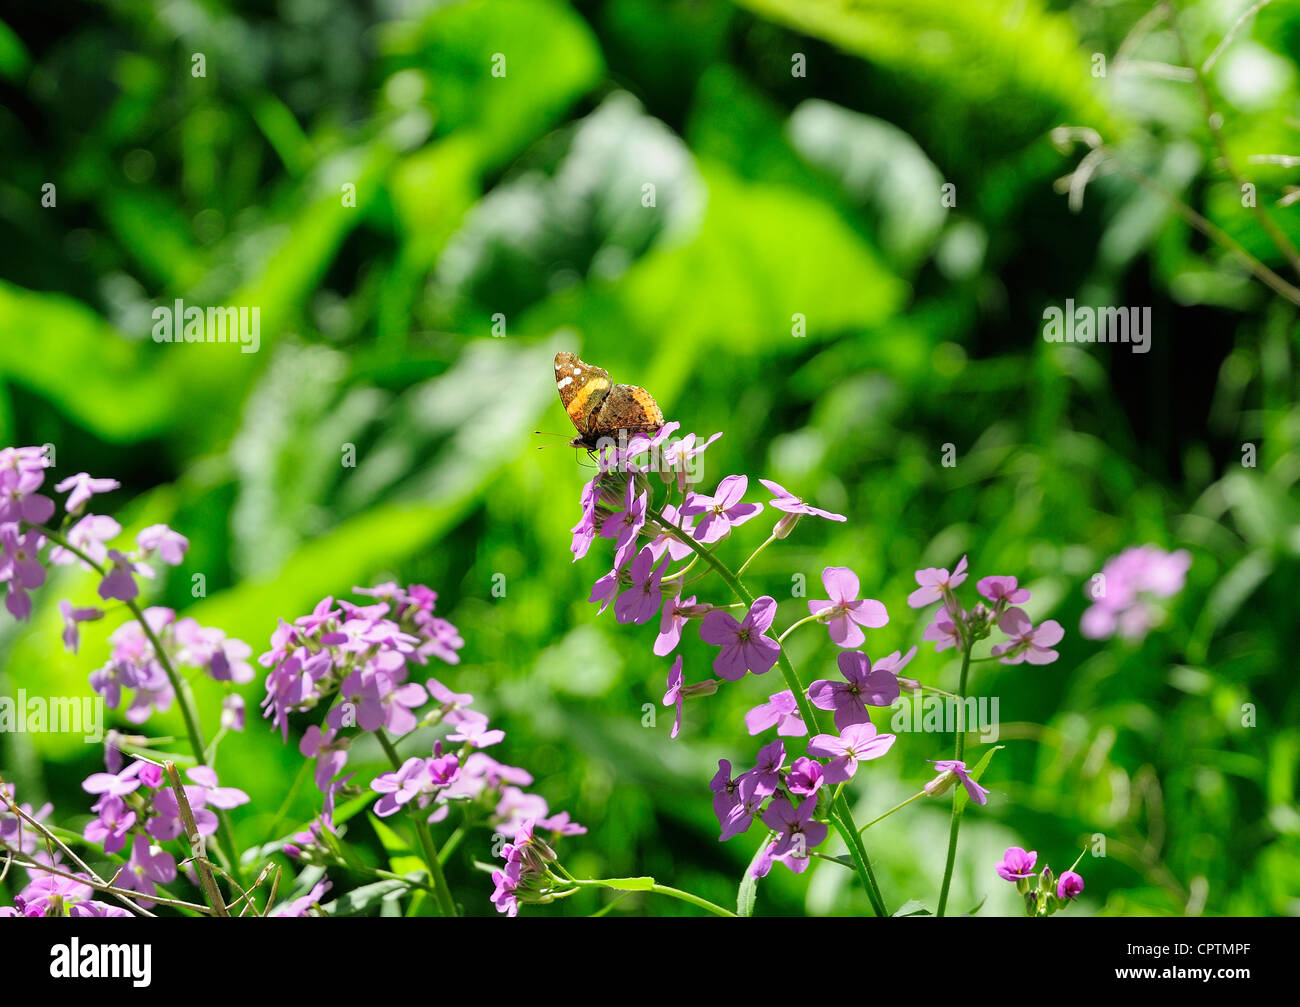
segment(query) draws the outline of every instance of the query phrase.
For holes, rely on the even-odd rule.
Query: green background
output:
[[[1005,846],[1024,845],[1059,872],[1094,835],[1106,836],[1106,858],[1084,858],[1080,914],[1291,914],[1300,910],[1295,598],[1300,591],[1295,312],[1121,171],[1099,171],[1073,214],[1059,185],[1085,152],[1054,147],[1052,128],[1083,125],[1278,271],[1288,268],[1229,177],[1192,84],[1115,66],[1114,55],[1147,6],[965,0],[673,2],[141,3],[124,0],[15,11],[0,30],[0,444],[56,444],[59,476],[84,470],[125,484],[103,503],[130,531],[163,520],[190,537],[190,554],[149,596],[265,650],[275,619],[387,577],[430,584],[466,640],[462,665],[443,680],[474,695],[508,736],[496,755],[537,774],[536,791],[592,829],[562,845],[566,867],[585,877],[647,875],[729,906],[759,834],[719,845],[706,784],[721,756],[746,767],[760,744],[744,732],[742,713],[779,687],[774,674],[687,704],[684,735],[673,743],[661,699],[668,662],[650,654],[655,628],[620,626],[585,602],[606,552],[573,565],[568,542],[587,461],[533,429],[567,433],[550,358],[563,347],[650,391],[684,430],[726,433],[708,452],[704,490],[731,471],[775,479],[850,521],[806,521],[750,568],[748,584],[783,601],[778,627],[807,612],[790,588],[800,573],[816,598],[823,566],[849,565],[892,617],[866,644],[873,657],[918,642],[925,622],[904,605],[916,568],[969,556],[973,575],[1015,574],[1034,591],[1029,613],[1065,625],[1060,661],[1047,667],[976,665],[972,691],[999,697],[1004,745],[984,778],[993,798],[965,815],[952,909],[1018,913],[1014,890],[992,872]],[[1300,208],[1276,207],[1298,169],[1249,159],[1297,149],[1299,18],[1279,3],[1248,22],[1206,75],[1228,153],[1283,231],[1300,240]],[[1192,550],[1194,565],[1165,625],[1137,645],[1080,638],[1085,583],[1110,554],[1146,542]],[[111,626],[92,626],[77,657],[60,647],[57,598],[92,601],[94,582],[68,570],[40,591],[30,624],[0,618],[0,694],[82,695]],[[921,801],[866,833],[887,903],[937,901],[949,810]],[[244,842],[264,840],[302,760],[256,717],[261,682],[246,687],[251,726],[221,748],[221,779],[253,795],[235,817]],[[80,778],[99,767],[99,750],[64,735],[0,735],[0,767],[27,801],[55,800],[60,822],[79,827],[89,813]],[[1075,301],[1152,307],[1152,350],[1044,343],[1042,310]],[[261,350],[151,342],[151,310],[174,301],[260,307]],[[918,790],[952,739],[914,733],[860,773],[851,790],[860,823]],[[866,914],[850,871],[822,863],[802,879],[779,867],[759,886],[759,913]],[[489,834],[477,833],[448,868],[467,911],[489,915]],[[1193,60],[1204,60],[1246,3],[1178,6]],[[834,674],[835,647],[812,626],[792,637],[791,654],[805,681]],[[1136,44],[1133,59],[1182,65],[1175,38],[1160,24]],[[924,645],[909,673],[951,690],[956,662]],[[734,567],[769,532],[766,512],[721,547]],[[707,677],[712,653],[690,629],[682,646],[688,682]],[[615,913],[695,913],[678,902],[634,894]],[[590,914],[608,897],[592,892],[534,913]],[[380,863],[379,838],[358,818],[349,837]],[[197,681],[206,731],[213,731],[219,690]],[[313,813],[311,788],[288,801],[297,820]],[[379,754],[361,749],[352,762],[367,780]],[[712,578],[701,597],[728,600]]]

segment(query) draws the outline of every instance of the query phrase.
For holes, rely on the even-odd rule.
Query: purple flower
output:
[[[797,807],[784,800],[773,800],[761,820],[779,835],[754,870],[754,875],[760,877],[766,875],[772,860],[781,860],[794,873],[803,873],[807,868],[811,859],[809,851],[822,843],[828,834],[828,826],[813,819],[817,804],[817,796],[808,796]]]
[[[1028,852],[1019,847],[1011,847],[1005,851],[1003,859],[996,866],[997,874],[1006,881],[1015,881],[1028,878],[1033,876],[1037,856],[1037,852]]]
[[[798,710],[798,706],[792,691],[787,690],[771,695],[768,702],[752,708],[744,717],[750,735],[756,735],[774,726],[779,736],[803,736],[807,734],[807,729]]]
[[[383,795],[374,807],[374,813],[380,817],[391,816],[416,797],[428,787],[430,780],[426,760],[414,757],[406,760],[398,770],[380,775],[370,782],[371,789]]]
[[[30,615],[31,603],[27,590],[40,587],[46,579],[46,571],[39,559],[39,551],[45,539],[33,528],[20,536],[16,525],[2,525],[0,529],[0,546],[3,550],[0,560],[0,581],[9,581],[9,589],[6,599],[6,607],[17,620],[24,620]]]
[[[696,434],[692,432],[665,446],[662,455],[663,466],[662,476],[665,482],[676,480],[678,487],[684,490],[693,468],[689,463],[703,454],[709,446],[722,436],[722,432],[715,433],[705,441],[699,441]]]
[[[73,654],[77,653],[79,645],[79,622],[92,621],[102,618],[104,614],[103,610],[96,608],[73,608],[69,600],[63,599],[59,603],[59,608],[64,620],[64,627],[62,639],[66,649]]]
[[[340,690],[344,695],[357,701],[356,722],[364,730],[373,731],[383,727],[398,735],[405,734],[415,729],[418,722],[411,710],[428,701],[423,687],[416,683],[404,683],[397,678],[406,674],[404,666],[400,672],[390,673],[369,664],[345,678]],[[342,725],[330,719],[331,726],[338,727]]]
[[[42,468],[25,468],[18,470],[0,467],[0,524],[17,524],[23,520],[31,524],[42,524],[54,514],[54,504],[51,499],[35,492],[43,484],[44,476]]]
[[[675,534],[663,530],[649,545],[658,560],[666,551],[672,561],[680,561],[693,553],[691,547]],[[676,507],[670,504],[663,507],[661,514],[674,529],[678,529],[685,536],[693,536],[693,522],[691,518],[682,516]]]
[[[1170,597],[1182,591],[1192,555],[1186,550],[1167,552],[1154,545],[1129,548],[1107,560],[1100,574],[1091,579],[1088,594],[1093,603],[1084,613],[1080,625],[1081,634],[1090,639],[1102,639],[1117,635],[1134,641],[1142,639],[1158,619],[1159,611],[1148,599]]]
[[[1064,633],[1060,624],[1053,620],[1046,621],[1037,627],[1033,626],[1025,612],[1018,608],[1010,608],[1003,614],[998,623],[1000,629],[1007,634],[1010,640],[993,646],[990,651],[991,655],[1001,656],[1001,664],[1016,664],[1026,661],[1034,665],[1052,664],[1060,655],[1050,648],[1062,641]]]
[[[139,590],[133,575],[135,568],[133,563],[123,554],[116,550],[108,550],[108,557],[112,564],[110,570],[103,578],[98,587],[99,596],[106,600],[113,599],[123,601],[130,601],[137,597]]]
[[[550,817],[540,820],[536,823],[539,827],[549,830],[562,836],[585,835],[588,831],[586,827],[571,821],[569,813],[564,810]]]
[[[672,666],[667,681],[668,688],[663,698],[663,706],[676,705],[676,718],[670,734],[670,739],[675,739],[680,731],[683,708],[683,700],[682,689],[683,685],[682,658],[679,654]]]
[[[246,708],[244,698],[236,693],[230,693],[223,698],[221,711],[220,722],[221,727],[241,733],[246,727]]]
[[[91,794],[120,797],[133,792],[141,786],[140,773],[146,763],[135,761],[118,773],[93,773],[84,780],[82,786],[85,791]]]
[[[1012,576],[990,576],[978,580],[976,587],[978,593],[991,602],[997,603],[1004,602],[1008,604],[1022,604],[1031,598],[1030,592],[1026,589],[1018,587],[1017,577]]]
[[[740,801],[737,795],[738,782],[731,777],[732,768],[729,760],[720,759],[718,770],[710,781],[709,788],[714,795],[713,808],[721,826],[725,829],[731,814]]]
[[[967,578],[967,560],[964,555],[951,575],[945,568],[928,568],[916,571],[915,578],[919,587],[909,595],[907,602],[912,608],[921,608],[948,595]]]
[[[145,827],[149,835],[161,842],[174,839],[181,835],[183,828],[178,801],[173,790],[169,787],[157,791],[153,798],[153,806],[156,814],[148,820]],[[182,789],[191,808],[199,835],[211,835],[215,833],[219,824],[216,814],[205,807],[206,793],[203,787],[186,785]]]
[[[864,642],[865,636],[860,627],[879,628],[889,623],[886,607],[877,600],[858,598],[860,587],[859,579],[850,569],[843,567],[826,567],[822,575],[823,585],[830,596],[829,600],[813,600],[808,602],[810,613],[815,615],[831,610],[823,617],[827,623],[830,637],[837,645],[847,648],[857,647]]]
[[[820,734],[810,740],[807,749],[808,755],[833,759],[824,769],[825,783],[838,784],[853,778],[860,761],[872,760],[885,755],[896,739],[892,734],[878,734],[873,724],[868,723],[852,724],[842,730],[839,737],[828,734]]]
[[[961,637],[956,623],[946,608],[942,608],[936,611],[933,621],[927,626],[923,633],[923,640],[935,642],[937,652],[961,645]]]
[[[65,503],[65,509],[68,514],[77,514],[94,494],[109,492],[120,488],[120,482],[110,478],[94,478],[84,471],[60,481],[53,489],[61,493],[71,491]]]
[[[620,584],[619,574],[620,570],[618,566],[595,581],[588,600],[591,603],[600,602],[600,607],[597,614],[602,614],[618,592]]]
[[[270,917],[277,917],[304,918],[309,916],[311,908],[319,903],[320,899],[332,888],[332,883],[326,879],[322,879],[313,886],[307,894],[278,906],[270,913]]]
[[[741,525],[762,511],[764,505],[754,503],[748,504],[741,502],[749,484],[745,475],[731,475],[722,480],[713,496],[690,493],[680,509],[680,514],[684,516],[705,515],[694,531],[695,540],[704,544],[713,543],[729,535],[731,528]]]
[[[5,805],[0,801],[0,847],[7,846],[14,848],[29,856],[36,852],[42,841],[38,832],[24,819],[8,811]],[[53,804],[47,803],[34,812],[29,802],[17,805],[23,813],[38,821],[44,820],[53,810]],[[12,784],[0,784],[0,792],[13,801],[15,789]]]
[[[873,669],[869,657],[860,651],[849,651],[840,653],[837,662],[845,681],[820,680],[813,682],[807,691],[809,699],[818,709],[834,711],[835,727],[842,732],[846,726],[869,722],[867,706],[883,707],[892,704],[901,694],[896,674],[887,669]]]
[[[981,786],[969,776],[965,763],[957,760],[927,760],[934,764],[938,775],[925,786],[925,791],[931,794],[944,792],[953,777],[957,778],[965,788],[971,801],[980,805],[986,804],[989,791]]]
[[[105,853],[112,854],[122,849],[126,843],[126,838],[136,821],[136,812],[129,809],[121,797],[106,795],[93,806],[99,816],[86,825],[82,835],[87,841],[102,844]]]
[[[663,604],[659,632],[652,650],[656,656],[665,656],[675,650],[680,641],[681,633],[689,612],[696,603],[696,595],[683,600],[678,597],[667,598]]]
[[[137,543],[143,555],[147,556],[156,552],[161,560],[169,566],[178,566],[182,563],[189,544],[186,537],[174,531],[164,524],[155,524],[144,529],[137,535]]]
[[[1081,876],[1073,871],[1064,871],[1059,879],[1056,893],[1058,898],[1064,901],[1068,901],[1078,896],[1084,889],[1084,881]]]
[[[571,548],[574,562],[586,555],[597,533],[596,520],[596,504],[599,496],[597,488],[598,477],[584,484],[581,499],[581,517],[571,530],[572,535]]]
[[[719,841],[724,841],[746,832],[752,824],[754,818],[758,813],[766,796],[753,792],[741,796],[739,790],[739,781],[737,781],[737,791],[735,800],[722,824]]]
[[[831,521],[842,522],[847,520],[846,516],[831,512],[809,505],[803,500],[795,496],[775,481],[764,479],[759,479],[761,484],[775,495],[770,505],[776,509],[792,515],[803,515],[820,517]]]
[[[705,642],[722,648],[713,663],[714,672],[730,681],[739,681],[748,670],[760,675],[770,670],[780,656],[780,646],[776,641],[765,635],[775,618],[776,602],[771,596],[762,596],[754,600],[743,621],[738,622],[725,611],[717,608],[707,613],[701,623],[700,635]]]
[[[175,879],[177,874],[175,859],[165,851],[152,852],[148,837],[138,833],[133,842],[130,858],[127,864],[118,875],[117,887],[138,892],[146,896],[156,894],[156,883],[168,883]],[[144,908],[150,908],[154,903],[145,899],[140,899],[139,904]]]
[[[737,781],[737,791],[743,801],[752,796],[761,800],[775,793],[780,784],[780,771],[784,764],[786,753],[783,741],[777,740],[764,746],[759,750],[755,767],[744,774]]]
[[[800,796],[809,796],[815,794],[819,789],[824,781],[824,771],[821,763],[807,757],[800,757],[794,761],[786,778],[786,784],[789,791],[793,794]]]
[[[217,774],[211,767],[199,765],[187,770],[187,777],[204,789],[204,802],[218,808],[229,809],[248,803],[251,798],[243,791],[236,788],[219,786]]]
[[[662,599],[660,583],[669,563],[667,559],[660,565],[656,567],[654,553],[648,546],[641,549],[632,562],[630,570],[632,585],[619,596],[615,604],[615,615],[618,622],[641,625],[649,621],[659,609]]]
[[[33,880],[20,894],[16,900],[21,906],[21,914],[28,917],[79,916],[91,914],[77,911],[91,899],[94,890],[81,879],[85,875],[78,875],[76,880],[55,875],[42,875]]]
[[[473,710],[457,710],[446,718],[448,722],[456,724],[456,731],[448,735],[448,741],[467,744],[475,748],[485,748],[503,741],[506,733],[502,730],[488,728],[489,721],[485,715]]]
[[[491,877],[495,887],[491,899],[498,912],[503,913],[512,918],[518,916],[519,906],[515,891],[519,887],[521,866],[520,862],[508,863],[504,870],[493,870]]]
[[[93,561],[101,564],[106,560],[108,551],[105,543],[120,534],[121,526],[113,518],[101,515],[89,514],[80,519],[66,534],[68,542]],[[50,562],[57,565],[68,565],[79,561],[86,570],[92,568],[69,550],[59,546],[55,546],[50,549],[49,558]]]
[[[636,492],[636,479],[629,479],[623,511],[611,514],[605,519],[601,527],[601,537],[608,539],[616,539],[615,568],[620,570],[635,550],[637,538],[645,524],[647,504],[647,494],[643,492],[638,496]]]
[[[539,795],[525,793],[517,787],[505,787],[495,808],[493,823],[500,832],[509,834],[517,831],[531,820],[538,820],[548,816],[549,812],[546,800]]]

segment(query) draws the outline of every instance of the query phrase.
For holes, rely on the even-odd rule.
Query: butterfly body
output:
[[[600,437],[617,438],[622,430],[628,434],[651,433],[663,426],[663,415],[653,397],[644,388],[623,384],[612,384],[606,370],[584,363],[574,353],[560,352],[555,355],[555,371],[557,387],[563,406],[579,434],[570,445],[595,451]]]

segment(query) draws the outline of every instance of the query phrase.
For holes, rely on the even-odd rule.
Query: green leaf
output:
[[[373,814],[369,814],[368,818],[389,857],[389,869],[394,873],[408,876],[414,874],[428,874],[427,868],[421,856],[417,855],[407,841],[398,833]]]
[[[737,902],[737,914],[742,917],[752,917],[756,902],[757,886],[758,879],[753,875],[753,869],[770,843],[773,834],[769,833],[768,837],[760,844],[745,871],[738,889]]]
[[[971,909],[970,909],[966,915],[973,916],[977,914],[987,901],[988,896],[986,895]]]
[[[335,900],[322,906],[322,910],[329,916],[344,916],[353,915],[374,906],[386,899],[397,899],[412,887],[406,882],[387,879],[356,888]]]
[[[621,891],[649,891],[653,889],[656,880],[652,877],[629,877],[623,878],[599,879],[601,886]]]
[[[0,76],[12,80],[16,80],[26,73],[30,63],[30,57],[23,43],[7,24],[0,22]]]
[[[900,917],[921,916],[931,916],[934,914],[929,910],[918,900],[910,900],[893,913],[892,916],[896,918]]]
[[[998,143],[1008,150],[1038,137],[1046,127],[1064,118],[1087,122],[1105,131],[1110,119],[1091,88],[1085,54],[1068,14],[1045,10],[1042,0],[972,0],[958,5],[945,0],[875,0],[869,4],[847,0],[737,0],[741,6],[837,46],[933,94],[939,121],[951,124],[950,114],[963,120],[958,135],[977,144]],[[971,122],[974,108],[997,109],[997,135],[976,135],[978,122]]]

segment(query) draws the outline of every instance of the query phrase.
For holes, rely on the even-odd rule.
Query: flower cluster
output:
[[[751,767],[735,774],[730,761],[722,758],[710,786],[722,841],[745,834],[757,820],[769,831],[750,868],[755,877],[765,876],[777,860],[801,874],[834,823],[852,846],[847,809],[835,810],[840,788],[855,778],[860,764],[887,755],[896,739],[871,723],[870,709],[892,707],[903,693],[926,688],[901,674],[917,653],[916,647],[873,659],[864,648],[870,631],[888,625],[890,616],[883,602],[864,596],[858,575],[846,566],[829,566],[820,575],[826,596],[807,601],[807,615],[778,635],[773,629],[779,604],[771,595],[750,596],[738,578],[769,543],[787,538],[803,516],[844,523],[846,516],[811,505],[773,480],[758,481],[772,496],[765,502],[747,501],[748,476],[725,475],[711,494],[689,490],[663,466],[652,449],[678,426],[671,423],[654,435],[638,435],[617,451],[602,453],[595,476],[582,488],[580,521],[572,530],[574,559],[584,557],[598,537],[610,542],[614,566],[595,580],[589,599],[602,612],[612,604],[616,621],[642,626],[659,616],[653,654],[667,658],[678,649],[686,624],[698,620],[700,638],[714,649],[711,678],[688,685],[679,653],[672,662],[662,703],[676,708],[670,738],[680,733],[684,701],[781,666],[787,688],[773,692],[744,716],[750,736],[774,730],[778,738],[761,746]],[[956,647],[963,657],[962,698],[973,645],[999,629],[1005,638],[993,644],[988,658],[1007,664],[1055,662],[1064,630],[1052,619],[1035,625],[1023,607],[1031,595],[1013,576],[986,576],[976,584],[982,600],[966,611],[956,593],[968,576],[965,556],[953,569],[919,569],[908,604],[917,610],[941,603],[922,638],[935,643],[937,652]],[[800,624],[822,625],[838,652],[838,677],[817,679],[803,689],[781,643]],[[769,507],[780,514],[768,538],[734,574],[714,555],[717,546]],[[942,795],[958,784],[974,804],[985,805],[989,796],[962,759],[963,745],[959,738],[955,759],[933,760],[935,774],[916,797]],[[740,602],[714,606],[685,591],[687,574],[701,561],[720,574]],[[819,710],[832,715],[833,734],[811,722]],[[519,879],[502,873],[497,895],[508,896]],[[807,738],[803,752],[790,759],[786,739]],[[667,485],[661,503],[651,477],[658,473]],[[946,875],[940,905],[946,901],[949,880]]]
[[[72,917],[77,918],[106,917],[132,917],[131,913],[124,908],[93,899],[95,892],[88,877],[82,873],[72,877],[45,874],[32,881],[16,895],[14,906],[0,906],[0,918]]]
[[[1065,871],[1057,878],[1046,864],[1039,873],[1034,871],[1038,855],[1036,851],[1027,851],[1019,847],[1011,847],[1006,850],[1002,860],[995,867],[998,876],[1005,880],[1016,884],[1018,892],[1024,897],[1027,917],[1044,917],[1062,909],[1078,896],[1084,889],[1084,879],[1072,869]]]
[[[367,731],[386,729],[398,734],[408,733],[418,724],[412,710],[429,699],[424,687],[409,681],[408,661],[427,666],[430,657],[455,665],[463,641],[452,623],[433,614],[438,593],[420,584],[404,589],[392,582],[370,589],[355,588],[355,592],[375,599],[365,606],[327,596],[309,613],[289,623],[282,619],[271,637],[271,649],[259,656],[258,663],[269,670],[262,708],[287,741],[289,713],[313,710],[322,700],[336,696],[341,701],[330,710],[325,721],[332,730],[356,725]]]
[[[1182,591],[1192,555],[1186,550],[1168,552],[1150,544],[1128,548],[1107,560],[1101,572],[1093,577],[1088,587],[1088,596],[1093,603],[1083,614],[1080,625],[1082,635],[1091,639],[1103,639],[1118,635],[1126,640],[1141,641],[1152,627],[1159,623],[1163,614],[1156,600],[1169,598]]]
[[[963,610],[957,598],[955,591],[967,578],[967,561],[964,555],[951,573],[945,568],[927,568],[916,572],[915,577],[918,587],[907,598],[910,607],[921,609],[941,600],[941,605],[923,634],[923,639],[934,642],[936,651],[963,647],[989,636],[995,625],[1008,639],[992,646],[991,654],[1005,664],[1027,663],[1041,666],[1056,661],[1060,655],[1052,648],[1063,639],[1064,631],[1056,620],[1047,620],[1035,626],[1020,605],[1030,600],[1030,591],[1019,586],[1016,576],[987,576],[977,582],[976,590],[986,601],[977,603],[969,610]]]
[[[78,564],[99,574],[98,593],[101,599],[131,602],[140,594],[136,576],[155,577],[154,561],[177,567],[183,560],[188,540],[161,523],[139,531],[135,548],[124,551],[109,544],[121,534],[121,526],[111,517],[85,512],[93,496],[119,489],[119,481],[93,477],[83,471],[60,481],[53,487],[54,493],[66,493],[64,518],[59,532],[47,526],[56,511],[54,500],[41,493],[50,461],[43,447],[0,448],[0,582],[7,582],[6,606],[15,619],[28,619],[32,605],[29,591],[44,585],[48,565]],[[65,600],[60,606],[67,624],[64,639],[69,651],[77,652],[77,623],[103,617],[98,608],[73,609]],[[53,543],[44,559],[40,554],[46,543]]]
[[[132,724],[142,724],[156,711],[166,712],[175,700],[175,691],[164,663],[200,669],[214,681],[231,684],[247,684],[256,674],[248,659],[253,651],[245,642],[225,636],[221,630],[203,627],[191,618],[176,619],[177,613],[169,608],[157,606],[143,610],[143,622],[133,621],[122,624],[107,638],[111,648],[108,661],[88,677],[92,690],[102,696],[109,709],[116,709],[121,705],[124,687],[134,692],[125,715]],[[242,730],[244,703],[238,693],[230,691],[223,700],[227,726]]]
[[[572,878],[555,873],[560,870],[553,844],[561,837],[586,833],[586,828],[570,821],[567,813],[540,820],[528,819],[521,822],[513,834],[513,841],[502,846],[500,854],[505,866],[492,872],[494,887],[492,901],[499,912],[511,917],[518,916],[520,903],[543,904],[573,892]],[[539,829],[549,832],[549,838],[538,835]]]
[[[97,798],[91,809],[97,815],[84,827],[83,838],[101,846],[106,854],[115,854],[130,844],[130,855],[115,884],[120,888],[135,891],[146,897],[137,901],[145,909],[153,904],[147,897],[157,894],[156,884],[172,882],[178,873],[175,858],[157,845],[179,839],[183,832],[181,807],[176,794],[158,765],[135,758],[123,768],[117,748],[106,747],[107,771],[90,775],[83,783],[83,789]],[[220,786],[216,772],[208,766],[195,766],[185,773],[191,783],[181,786],[200,836],[214,835],[219,827],[216,809],[229,809],[248,803],[248,794],[236,788]]]
[[[379,796],[372,809],[379,818],[414,812],[427,824],[442,823],[456,806],[466,824],[481,825],[501,834],[515,834],[531,822],[565,836],[586,832],[563,812],[552,816],[544,797],[523,790],[535,781],[529,771],[497,761],[484,750],[504,741],[505,731],[491,727],[487,715],[473,708],[474,696],[454,691],[432,676],[422,683],[410,681],[410,665],[426,666],[432,658],[456,665],[463,641],[454,625],[434,613],[438,594],[426,586],[389,583],[354,591],[373,600],[365,606],[327,596],[308,614],[291,622],[281,621],[259,663],[268,668],[263,709],[288,740],[289,715],[328,706],[323,721],[306,727],[298,746],[303,757],[315,760],[314,782],[325,797],[322,811],[305,831],[295,834],[282,848],[301,862],[326,865],[344,863],[334,816],[337,797],[348,787],[354,774],[341,775],[358,732],[375,732],[391,750],[402,738],[421,728],[443,730],[428,756],[412,756],[370,780],[370,790]],[[518,903],[493,898],[502,912]]]

